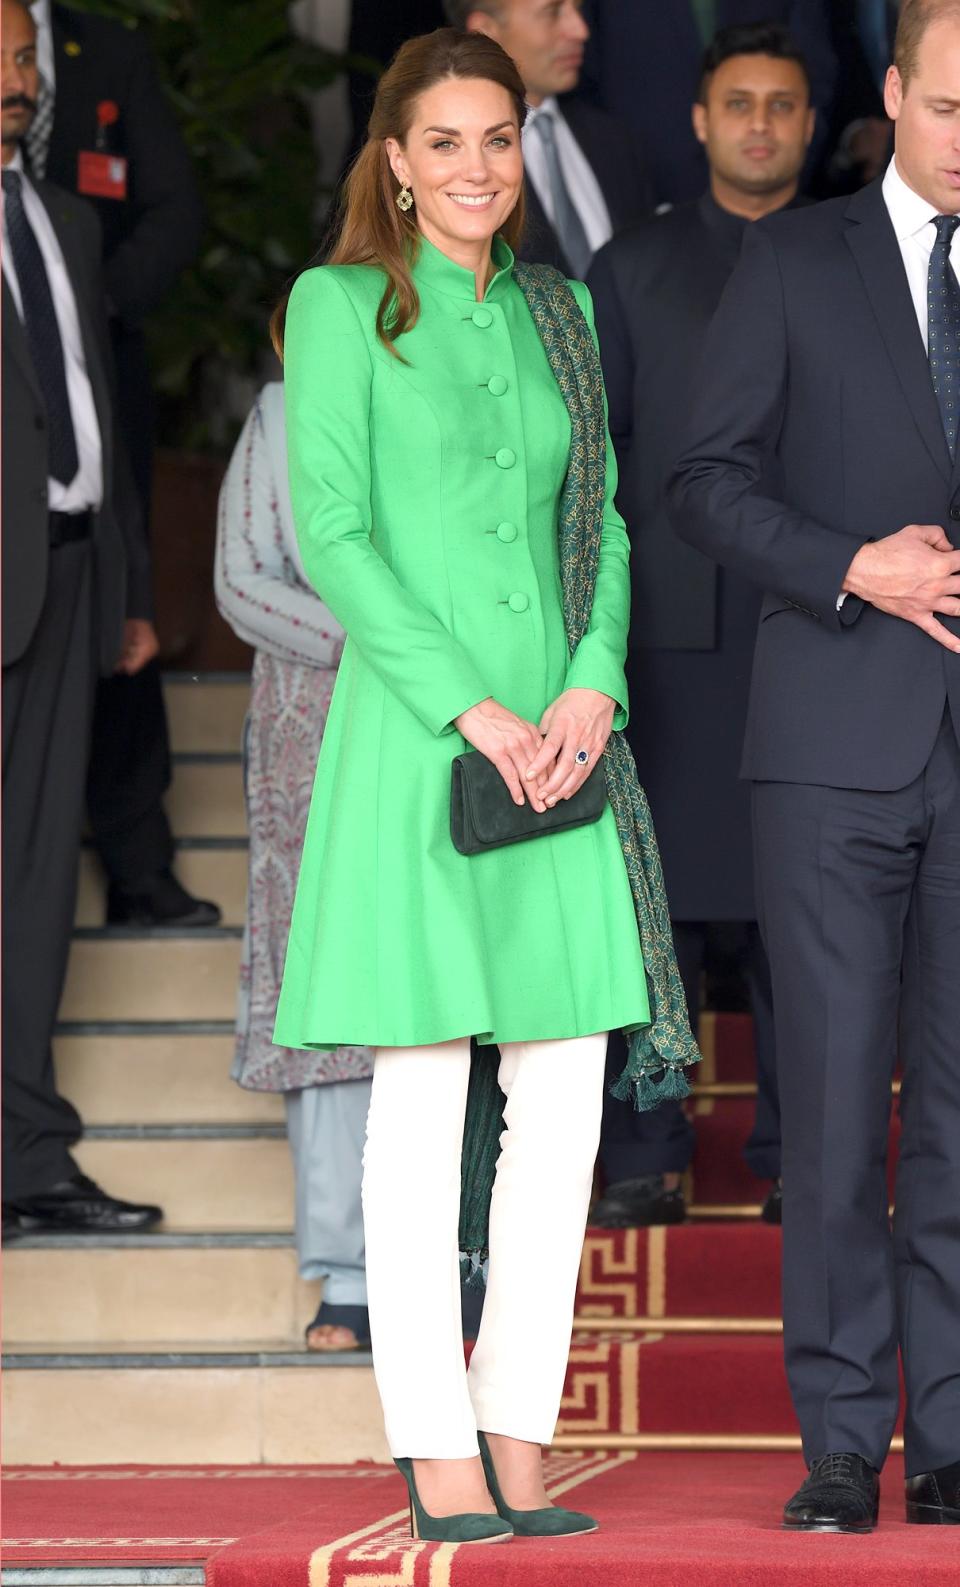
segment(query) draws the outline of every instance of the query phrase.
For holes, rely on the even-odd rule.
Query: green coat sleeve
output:
[[[628,691],[624,672],[630,611],[629,542],[624,522],[614,505],[617,482],[617,465],[610,437],[607,432],[605,500],[596,588],[589,624],[568,667],[565,688],[583,687],[600,691],[617,701],[613,725],[618,730],[625,728],[628,718]],[[575,281],[570,284],[587,321],[595,344],[597,340],[590,291],[581,283]]]
[[[285,403],[291,496],[297,537],[307,577],[368,662],[388,686],[435,735],[450,732],[455,717],[490,695],[470,658],[440,621],[402,586],[372,543],[370,406],[373,371],[372,353],[354,304],[333,270],[322,267],[306,271],[296,282],[288,304],[285,334]]]

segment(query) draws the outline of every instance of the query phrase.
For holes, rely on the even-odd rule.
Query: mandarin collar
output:
[[[413,280],[419,285],[425,285],[449,296],[476,302],[476,280],[473,272],[457,264],[421,234],[419,240],[418,254],[412,268]],[[483,301],[487,302],[501,298],[511,283],[515,256],[507,243],[498,235],[493,240],[492,257],[496,272],[486,289]]]

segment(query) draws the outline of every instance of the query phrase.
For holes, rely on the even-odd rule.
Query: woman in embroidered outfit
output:
[[[244,781],[249,837],[249,887],[238,996],[234,1077],[245,1089],[283,1093],[294,1171],[298,1271],[305,1280],[323,1279],[322,1305],[307,1331],[308,1349],[355,1349],[368,1335],[361,1201],[361,1160],[373,1062],[370,1049],[356,1044],[310,1051],[273,1045],[273,1028],[311,790],[344,637],[342,628],[309,585],[300,560],[289,497],[282,382],[272,382],[261,391],[239,437],[220,494],[215,575],[217,606],[240,637],[255,648],[249,709],[244,732]]]
[[[638,1033],[625,1083],[642,1103],[683,1087],[678,1071],[695,1056],[669,951],[669,924],[630,756],[618,732],[627,719],[628,536],[612,502],[615,488],[588,291],[547,269],[513,263],[522,225],[524,88],[511,59],[488,37],[442,30],[405,44],[379,85],[366,143],[349,177],[342,227],[329,264],[302,273],[288,299],[284,336],[290,476],[295,522],[305,570],[348,634],[316,778],[278,1012],[276,1040],[312,1048],[360,1042],[376,1049],[363,1185],[373,1356],[391,1449],[407,1479],[419,1534],[461,1541],[592,1530],[591,1518],[548,1506],[539,1449],[552,1438],[559,1406],[600,1120],[606,1036],[615,1024]],[[497,767],[515,803],[542,813],[571,796],[601,760],[610,802],[596,822],[467,856],[450,841],[451,761],[471,745]],[[458,1290],[458,1203],[471,1248],[490,1248],[486,1309],[468,1374],[463,1369]],[[417,1310],[403,1306],[405,1274],[416,1255]],[[470,1037],[481,1043],[471,1072]]]

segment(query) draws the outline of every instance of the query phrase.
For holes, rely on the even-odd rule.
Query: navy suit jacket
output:
[[[703,46],[688,0],[585,0],[584,13],[592,32],[587,51],[581,87],[608,111],[628,121],[647,156],[657,202],[676,203],[697,198],[707,186],[708,173],[704,154],[691,129],[691,107],[696,97]],[[827,0],[717,0],[718,27],[764,19],[786,23],[808,62],[819,123],[810,157],[811,166],[821,152],[837,79]]]
[[[952,464],[898,243],[878,181],[852,196],[772,217],[747,228],[742,255],[707,334],[686,444],[668,493],[673,522],[684,539],[750,579],[766,592],[759,625],[742,771],[748,778],[880,790],[900,789],[920,774],[932,749],[948,702],[960,732],[960,659],[915,626],[849,596],[840,612],[836,600],[858,547],[914,523],[940,524],[960,544],[960,454]],[[946,625],[960,635],[960,619],[944,618]]]

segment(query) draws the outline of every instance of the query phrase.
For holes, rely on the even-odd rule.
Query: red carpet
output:
[[[780,1287],[781,1232],[778,1228],[755,1222],[690,1223],[671,1228],[614,1231],[588,1228],[581,1268],[576,1310],[579,1317],[695,1317],[780,1318]]]
[[[555,1496],[598,1515],[600,1532],[568,1541],[521,1540],[480,1550],[411,1543],[402,1482],[391,1467],[162,1469],[16,1470],[7,1473],[5,1565],[205,1561],[208,1587],[499,1587],[806,1587],[956,1587],[960,1579],[960,1538],[954,1529],[908,1527],[903,1521],[901,1460],[888,1463],[881,1528],[870,1537],[792,1536],[778,1529],[781,1505],[803,1473],[798,1455],[628,1453],[608,1455],[551,1455],[549,1484]]]

